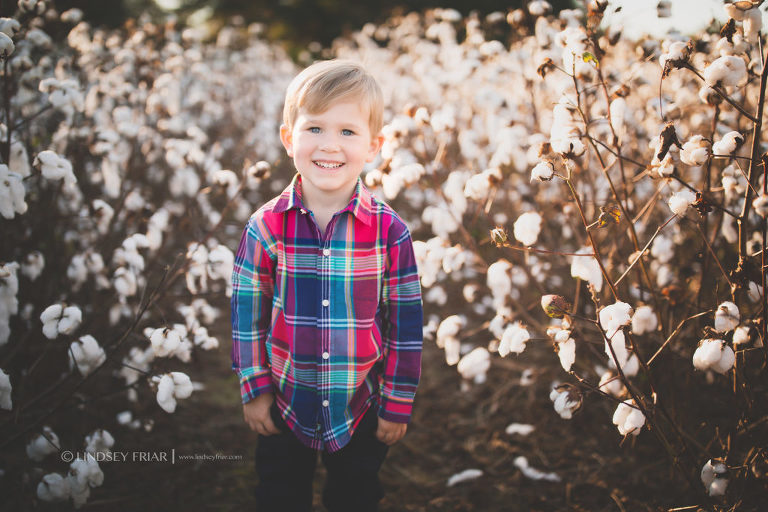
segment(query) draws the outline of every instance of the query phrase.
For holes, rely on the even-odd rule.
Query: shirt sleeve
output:
[[[399,224],[402,228],[393,233],[388,242],[387,266],[384,277],[382,296],[384,311],[384,333],[383,337],[385,356],[383,378],[380,390],[380,403],[379,416],[386,420],[399,423],[407,423],[410,419],[414,397],[420,376],[423,333],[422,327],[423,317],[420,284],[411,237],[407,228],[401,221],[392,228]]]
[[[269,358],[267,354],[266,343],[271,323],[271,308],[274,289],[274,262],[268,250],[268,246],[259,232],[254,216],[246,225],[236,254],[232,278],[231,316],[233,345],[231,354],[232,369],[238,374],[243,404],[262,394],[273,391]]]

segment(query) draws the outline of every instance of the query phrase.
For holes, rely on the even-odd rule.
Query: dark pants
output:
[[[312,485],[318,452],[303,445],[288,428],[273,405],[272,418],[282,433],[269,436],[259,436],[256,451],[256,470],[259,480],[256,490],[257,512],[310,512],[312,508]],[[378,473],[389,447],[376,439],[377,411],[374,405],[366,413],[348,444],[335,453],[322,452],[322,460],[328,472],[322,502],[332,512],[375,512],[383,495]]]

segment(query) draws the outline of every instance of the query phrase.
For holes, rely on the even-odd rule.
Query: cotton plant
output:
[[[551,391],[549,397],[553,404],[555,411],[562,419],[572,419],[573,415],[582,405],[582,396],[578,389],[567,384],[564,384],[553,387]]]
[[[28,206],[25,200],[26,192],[23,183],[23,176],[10,170],[6,164],[0,164],[0,214],[6,219],[13,219],[18,215],[22,215],[27,212]],[[0,39],[0,53],[2,53],[2,42]]]
[[[701,371],[712,370],[720,374],[724,374],[730,371],[735,362],[735,354],[732,348],[722,339],[713,339],[710,338],[701,340],[693,355],[693,365],[696,369]]]
[[[491,365],[490,352],[484,347],[477,347],[463,356],[461,358],[457,364],[457,370],[464,380],[471,381],[475,384],[483,384],[486,380],[487,372]]]

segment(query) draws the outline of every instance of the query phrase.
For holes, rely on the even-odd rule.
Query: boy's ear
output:
[[[280,130],[280,139],[289,157],[293,158],[293,153],[292,130],[286,125],[281,123]]]
[[[380,133],[372,138],[370,143],[368,157],[366,158],[366,162],[372,162],[380,150],[383,144],[384,140],[384,136]]]

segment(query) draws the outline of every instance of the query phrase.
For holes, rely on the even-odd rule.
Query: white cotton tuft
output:
[[[535,244],[541,229],[542,218],[537,212],[526,212],[519,217],[514,224],[514,236],[518,241],[527,246]]]
[[[555,411],[564,419],[571,419],[575,411],[580,408],[581,404],[580,396],[573,394],[570,388],[559,389],[555,387],[550,393],[550,399],[553,403]]]
[[[465,379],[472,380],[477,384],[481,384],[485,382],[487,372],[490,367],[490,354],[485,347],[477,347],[462,357],[457,365],[457,369],[460,375]]]
[[[71,163],[65,158],[49,150],[39,152],[32,164],[41,170],[43,177],[49,180],[56,180],[63,179],[65,183],[73,184],[77,182]]]
[[[727,133],[718,141],[712,145],[712,151],[714,155],[730,156],[744,141],[744,136],[737,131],[732,131]]]
[[[673,213],[678,216],[683,217],[688,208],[696,199],[696,195],[688,189],[676,192],[668,199],[668,205]]]
[[[531,434],[536,428],[532,425],[528,424],[512,423],[505,428],[505,433],[509,435],[516,435],[527,436]]]
[[[612,422],[616,425],[620,435],[625,436],[631,434],[637,436],[645,423],[645,417],[641,411],[635,406],[634,400],[627,400],[618,405],[614,413]]]
[[[571,273],[572,277],[579,278],[586,281],[594,287],[597,292],[601,291],[603,283],[603,276],[598,262],[594,256],[591,256],[595,252],[589,247],[582,247],[575,254],[584,254],[589,256],[572,256],[571,269]]]
[[[9,36],[2,32],[0,32],[0,57],[5,58],[9,56],[14,52],[15,48],[13,41]]]
[[[542,480],[554,482],[558,482],[562,480],[556,473],[550,472],[543,472],[530,466],[526,457],[522,456],[517,456],[514,461],[514,465],[528,478],[534,480]]]
[[[448,480],[446,484],[447,487],[451,487],[459,483],[479,478],[483,475],[482,471],[478,469],[468,469],[460,472],[451,476]]]
[[[725,301],[719,305],[715,313],[714,330],[721,333],[730,331],[734,329],[738,326],[740,319],[740,315],[738,307],[733,302]]]
[[[541,161],[536,165],[534,166],[531,172],[531,181],[535,180],[540,182],[549,181],[553,178],[554,172],[554,167],[552,163],[548,161]]]
[[[703,339],[700,343],[693,356],[692,361],[695,368],[702,371],[712,370],[724,375],[730,370],[735,362],[735,355],[731,347],[725,344],[724,340],[716,339]]]
[[[710,87],[721,86],[741,86],[747,80],[747,69],[745,61],[740,57],[729,55],[719,57],[714,61],[704,70],[703,75],[705,81]]]
[[[85,437],[85,451],[90,454],[103,453],[109,453],[115,441],[112,435],[107,431],[103,429],[98,429]]]
[[[632,333],[639,335],[655,331],[658,325],[658,320],[656,315],[651,307],[646,305],[644,305],[637,308],[632,318]]]
[[[619,301],[613,304],[600,309],[599,316],[600,323],[608,338],[612,338],[617,331],[622,327],[630,324],[633,313],[633,309],[629,304]]]
[[[80,324],[82,320],[82,311],[76,306],[69,306],[65,307],[61,304],[55,304],[46,308],[40,316],[43,326],[43,332],[46,337],[50,339],[55,339],[60,334],[70,334],[74,332]]]
[[[571,368],[575,361],[575,350],[576,346],[574,338],[568,338],[566,341],[557,343],[558,349],[558,356],[561,365],[566,372],[570,372]]]
[[[12,387],[9,376],[4,370],[0,369],[0,408],[7,410],[12,410]]]
[[[704,139],[702,135],[694,135],[685,143],[680,151],[680,160],[685,163],[691,166],[700,166],[707,162],[710,152],[709,142]]]
[[[499,344],[498,351],[500,356],[504,357],[510,353],[520,354],[525,350],[526,342],[530,340],[530,334],[523,326],[520,322],[516,322],[508,326],[505,329]]]
[[[602,375],[598,386],[600,390],[615,397],[620,397],[625,390],[625,388],[619,376],[610,371],[605,371]]]
[[[68,480],[59,473],[49,473],[44,476],[38,484],[36,491],[37,496],[40,500],[49,502],[64,501],[68,499],[70,495],[70,486]]]
[[[170,372],[172,373],[152,377],[152,381],[157,383],[157,393],[156,398],[158,403],[166,412],[171,413],[175,411],[177,404],[177,399],[189,398],[193,390],[193,385],[187,375],[181,372]]]
[[[755,210],[757,214],[764,218],[768,218],[768,194],[762,193],[753,200],[752,206]]]
[[[42,460],[47,456],[51,454],[56,453],[60,450],[61,446],[58,437],[49,426],[43,426],[43,433],[36,436],[26,445],[26,454],[34,461],[38,462]]]
[[[15,172],[11,172],[6,164],[0,164],[0,214],[6,219],[13,219],[16,214],[23,214],[27,212],[28,206],[25,200],[25,195],[26,191],[23,182],[23,176]]]
[[[76,366],[82,376],[86,376],[97,368],[106,361],[106,354],[104,350],[93,336],[86,335],[79,338],[78,340],[71,343],[69,352],[70,362],[70,367]]]
[[[710,458],[702,468],[700,477],[703,484],[710,496],[720,496],[724,495],[727,487],[728,481],[725,477],[727,470],[726,465],[721,462],[713,462]]]

